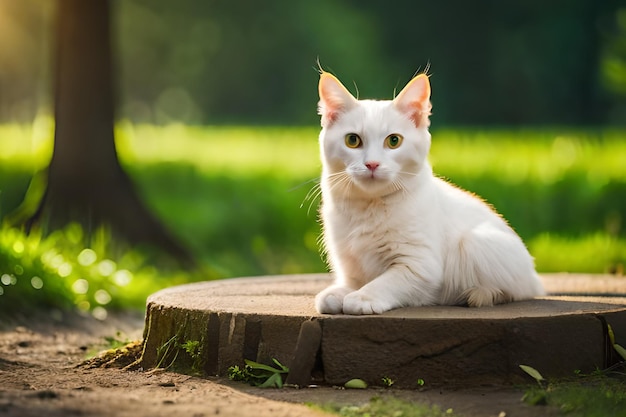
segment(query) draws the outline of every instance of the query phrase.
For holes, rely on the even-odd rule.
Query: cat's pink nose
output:
[[[373,172],[377,169],[380,164],[378,162],[370,161],[369,162],[365,162],[365,166],[371,171]]]

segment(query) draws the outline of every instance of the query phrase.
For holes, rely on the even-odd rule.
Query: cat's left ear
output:
[[[428,127],[430,124],[429,117],[432,106],[430,102],[430,84],[427,74],[420,74],[409,82],[393,101],[393,105],[400,111],[408,115],[414,122],[417,127]]]
[[[344,113],[358,104],[356,99],[341,83],[338,79],[328,72],[323,72],[320,74],[319,89],[319,95],[320,99],[318,107],[318,111],[321,116],[321,122],[322,126],[326,126],[335,121],[341,113]]]

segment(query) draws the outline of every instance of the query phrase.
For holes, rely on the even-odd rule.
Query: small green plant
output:
[[[531,405],[543,405],[547,404],[547,391],[544,386],[545,379],[544,378],[539,371],[532,367],[527,365],[519,365],[520,368],[537,382],[539,388],[527,390],[521,400]]]
[[[157,363],[156,368],[168,369],[175,365],[179,357],[181,352],[189,358],[191,363],[177,364],[184,373],[190,371],[195,374],[202,373],[203,365],[204,364],[201,352],[201,342],[198,340],[188,340],[183,343],[178,342],[181,338],[179,334],[176,334],[166,341],[164,344],[157,348]]]
[[[272,360],[276,367],[270,366],[246,359],[245,362],[245,366],[242,368],[237,365],[229,367],[228,371],[228,375],[231,380],[247,382],[261,388],[283,388],[283,375],[289,374],[289,368],[279,362],[277,359],[273,358]]]
[[[608,325],[607,326],[607,330],[609,337],[611,343],[615,351],[621,356],[624,361],[626,361],[626,349],[620,345],[615,343],[615,338],[613,330],[610,324]]]
[[[104,337],[104,339],[106,343],[106,349],[116,349],[126,345],[132,341],[127,338],[128,337],[123,337],[123,336],[122,332],[118,331],[117,331],[115,335],[116,336],[108,336]]]
[[[103,343],[98,343],[90,346],[86,353],[86,358],[91,359],[102,354],[105,351],[116,351],[124,347],[133,342],[129,339],[123,335],[122,331],[117,331],[114,336],[107,336],[103,337]]]
[[[369,386],[368,385],[365,381],[361,379],[356,378],[348,381],[344,384],[344,387],[348,389],[365,389]]]
[[[173,336],[169,339],[162,345],[157,348],[157,361],[156,368],[160,368],[167,369],[171,367],[174,363],[178,357],[180,350],[181,349],[177,349],[178,334]]]
[[[616,416],[621,414],[615,414],[615,410],[626,410],[626,383],[623,372],[616,372],[616,367],[624,367],[625,361],[604,371],[598,370],[585,375],[579,370],[574,371],[576,379],[556,381],[548,381],[536,369],[526,365],[520,365],[521,369],[533,378],[537,382],[537,386],[530,387],[525,393],[522,400],[531,405],[549,405],[556,406],[565,413],[574,413],[590,417],[602,417],[612,415]]]
[[[570,380],[545,382],[545,387],[535,386],[528,389],[521,400],[531,405],[549,405],[557,407],[564,412],[588,417],[620,416],[624,414],[616,414],[616,410],[626,410],[626,383],[623,379],[610,377],[606,375],[586,375]]]
[[[242,368],[237,365],[233,365],[228,368],[228,376],[230,380],[240,382],[249,382],[249,375],[248,371],[245,366]]]
[[[199,353],[200,341],[196,340],[193,341],[189,340],[182,344],[181,343],[181,348],[191,356],[192,358],[199,355]]]
[[[393,386],[395,382],[394,380],[388,377],[382,377],[382,385],[387,388],[389,388]]]
[[[192,362],[191,368],[192,372],[197,373],[201,373],[203,366],[203,358],[201,354],[200,348],[201,344],[199,340],[189,340],[179,346],[187,353],[187,355],[191,358]]]
[[[545,380],[541,373],[534,368],[530,366],[524,365],[519,365],[520,368],[534,379],[539,385],[540,387],[544,386],[542,384]]]
[[[425,384],[425,380],[421,378],[418,378],[416,382],[419,387],[423,387]]]

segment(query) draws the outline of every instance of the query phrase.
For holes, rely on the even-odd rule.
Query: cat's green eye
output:
[[[385,140],[385,144],[388,148],[393,149],[397,148],[402,144],[403,138],[401,135],[397,134],[392,134],[388,136],[387,136]]]
[[[345,143],[347,147],[352,148],[358,148],[362,143],[361,138],[356,134],[352,133],[345,135]]]

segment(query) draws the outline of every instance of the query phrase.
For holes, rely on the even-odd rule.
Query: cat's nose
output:
[[[364,164],[369,170],[373,172],[377,169],[380,164],[378,162],[372,161],[368,161],[370,162],[365,162],[365,164]]]

